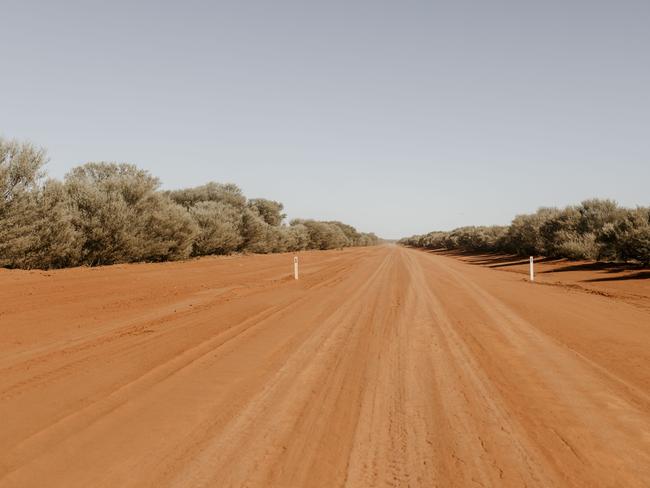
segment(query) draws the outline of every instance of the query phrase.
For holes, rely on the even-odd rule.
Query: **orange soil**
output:
[[[42,272],[0,270],[0,487],[244,487],[506,486],[650,487],[650,302],[647,280],[583,282],[600,276],[597,271],[552,271],[531,284],[524,279],[525,264],[489,269],[490,263],[397,247],[384,247],[301,253],[301,280],[292,280],[292,255],[209,258],[181,263],[145,264]]]
[[[536,257],[534,265],[535,273],[535,281],[547,285],[560,286],[570,289],[612,297],[618,300],[633,303],[640,307],[650,310],[650,269],[631,264],[601,263],[586,261],[571,261],[564,259],[553,259]],[[433,251],[434,253],[453,256],[467,262],[505,271],[513,272],[528,277],[529,271],[529,259],[516,256],[485,254],[466,254],[457,252]]]

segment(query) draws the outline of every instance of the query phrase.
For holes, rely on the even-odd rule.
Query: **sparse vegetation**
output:
[[[403,239],[400,244],[431,249],[456,249],[475,252],[504,252],[522,255],[542,255],[558,258],[618,261],[636,261],[646,265],[650,264],[650,208],[642,207],[631,209],[621,207],[611,200],[592,199],[583,201],[580,205],[563,208],[540,208],[536,213],[515,216],[510,226],[464,227],[447,232],[436,231]]]
[[[45,178],[44,167],[46,160],[45,151],[31,144],[0,139],[0,266],[22,268],[57,268],[81,265],[99,265],[128,262],[177,260],[193,256],[239,252],[265,253],[375,245],[379,240],[374,234],[358,232],[354,227],[338,222],[322,222],[311,220],[295,220],[286,226],[283,203],[260,198],[248,200],[236,185],[211,182],[194,188],[161,192],[159,179],[133,165],[107,162],[91,163],[71,169],[62,182]]]

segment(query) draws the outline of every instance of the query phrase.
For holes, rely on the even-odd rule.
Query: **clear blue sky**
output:
[[[0,15],[0,136],[30,140],[49,149],[49,174],[60,178],[72,167],[87,161],[130,161],[160,177],[167,189],[195,185],[211,180],[238,183],[249,197],[266,197],[283,201],[290,217],[339,219],[389,238],[470,224],[504,224],[516,214],[549,205],[563,205],[594,196],[609,197],[629,206],[650,203],[650,2],[642,1],[341,1],[124,2],[3,0]]]

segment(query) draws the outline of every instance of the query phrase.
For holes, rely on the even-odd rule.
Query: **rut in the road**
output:
[[[0,438],[0,487],[165,486],[281,487],[618,486],[650,486],[650,332],[648,311],[601,296],[566,292],[558,287],[533,286],[516,275],[473,266],[448,257],[391,246],[302,255],[301,280],[292,280],[292,256],[257,256],[184,263],[56,272],[51,276],[19,275],[2,316],[9,320],[0,361],[0,418],[6,419]],[[41,289],[41,308],[27,309],[24,290]]]

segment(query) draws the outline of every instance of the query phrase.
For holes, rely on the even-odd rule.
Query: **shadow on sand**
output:
[[[513,266],[527,264],[530,260],[517,255],[510,255],[486,253],[474,253],[465,251],[440,249],[438,250],[424,250],[427,252],[444,255],[460,257],[464,257],[468,263],[495,268]],[[547,262],[562,261],[558,259],[545,257],[535,257],[536,262]]]
[[[645,269],[642,265],[634,263],[619,263],[597,262],[579,262],[556,268],[550,272],[586,271],[604,272],[607,273],[618,273],[628,271],[642,271]],[[640,275],[645,273],[636,273]]]
[[[618,276],[608,276],[583,280],[583,282],[599,282],[650,279],[650,271],[645,267],[639,264],[631,263],[585,262],[572,262],[562,258],[536,257],[534,262],[539,263],[557,264],[558,266],[548,270],[540,271],[538,274],[585,271],[598,272],[611,274],[632,271],[636,272]],[[527,264],[529,260],[517,255],[511,255],[484,253],[475,253],[457,250],[435,249],[437,250],[423,250],[429,253],[463,258],[467,263],[494,268],[500,268]]]
[[[587,282],[605,282],[614,281],[637,280],[641,280],[650,279],[650,271],[638,271],[638,272],[621,276],[606,277],[600,278],[596,278],[585,280],[583,281]]]

